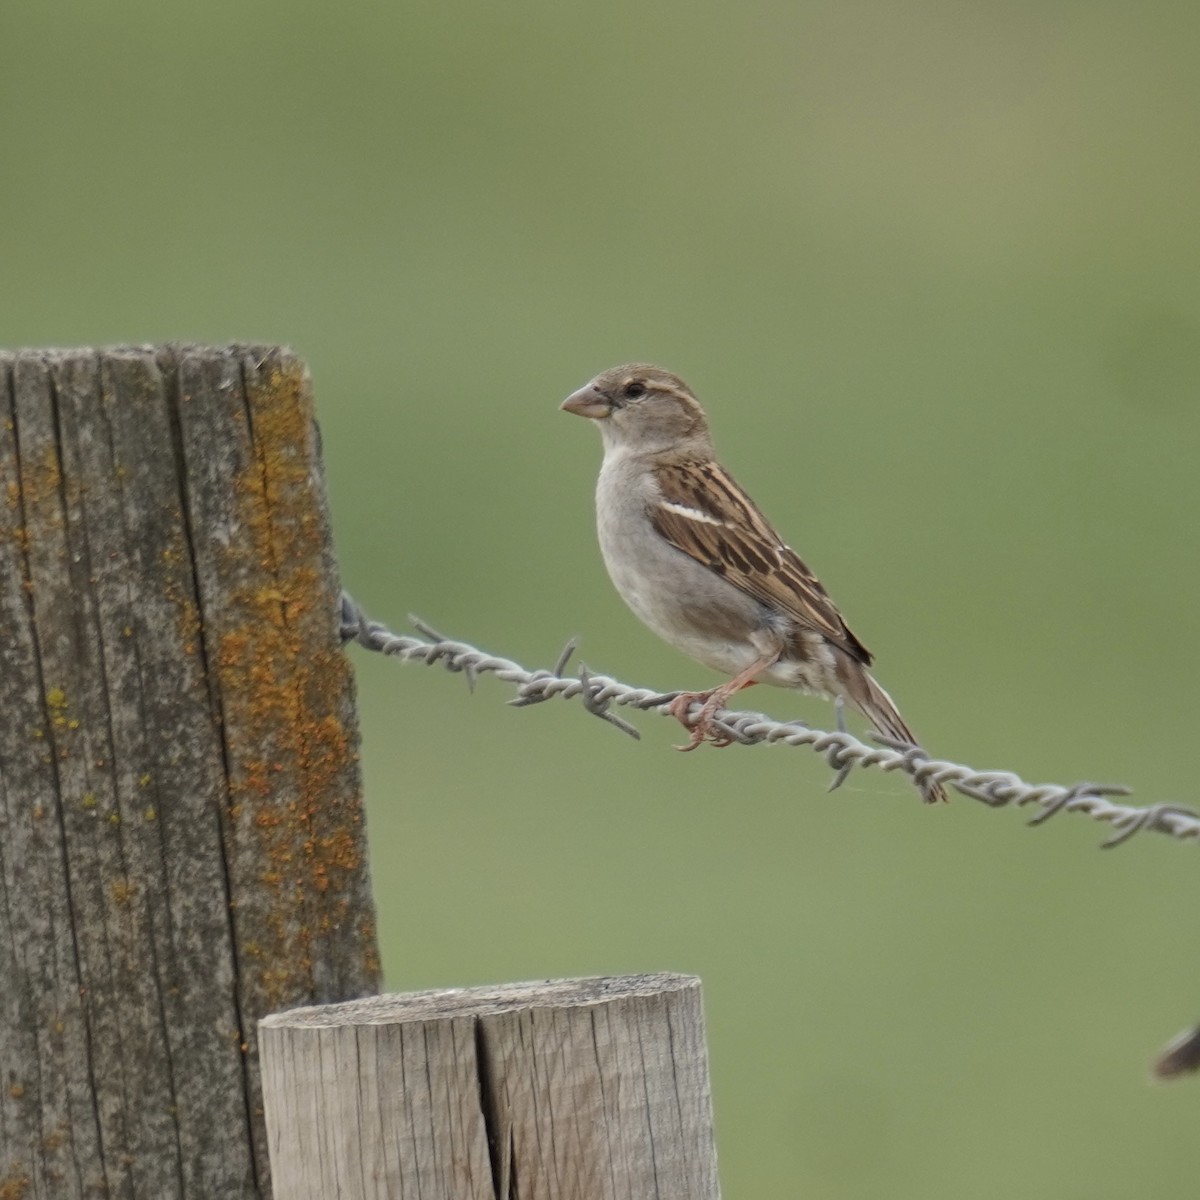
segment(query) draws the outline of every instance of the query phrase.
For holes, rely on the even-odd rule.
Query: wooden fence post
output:
[[[260,1023],[264,1095],[277,1200],[393,1200],[412,1196],[435,1200],[717,1200],[718,1187],[699,979],[661,974],[535,983],[394,995],[270,1015]]]
[[[236,1200],[270,1195],[255,1034],[257,1018],[284,1005],[342,1000],[376,991],[380,973],[366,863],[351,675],[339,648],[335,615],[338,596],[307,372],[297,357],[275,347],[139,347],[101,351],[0,353],[0,1146],[0,1197]]]

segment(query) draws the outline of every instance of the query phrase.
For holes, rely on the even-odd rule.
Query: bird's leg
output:
[[[668,706],[667,712],[691,731],[688,745],[673,747],[684,752],[693,750],[707,740],[719,747],[731,744],[729,738],[713,732],[712,727],[715,715],[735,692],[755,682],[755,676],[776,661],[778,655],[776,651],[760,658],[729,681],[706,692],[682,692]],[[689,709],[694,701],[703,703],[694,723],[688,720]]]

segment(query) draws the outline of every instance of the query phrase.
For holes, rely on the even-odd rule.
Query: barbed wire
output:
[[[1141,831],[1155,831],[1180,839],[1200,839],[1200,812],[1167,802],[1144,807],[1116,803],[1110,797],[1130,794],[1125,786],[1083,782],[1072,785],[1031,784],[1009,771],[979,771],[963,764],[930,758],[923,749],[879,737],[879,745],[869,745],[843,730],[823,731],[799,721],[782,722],[760,713],[724,710],[716,724],[723,736],[745,745],[764,743],[804,746],[823,756],[835,772],[835,787],[852,767],[901,770],[919,784],[935,780],[993,808],[1036,806],[1039,810],[1027,824],[1036,826],[1063,812],[1082,814],[1111,826],[1116,831],[1100,844],[1104,850],[1119,846]],[[441,664],[448,670],[464,674],[471,691],[480,676],[488,673],[517,686],[517,696],[508,703],[521,708],[554,699],[580,699],[585,710],[633,737],[641,737],[636,727],[611,710],[613,705],[662,713],[679,692],[664,693],[625,684],[581,667],[575,675],[565,673],[576,646],[569,641],[552,669],[530,670],[512,660],[489,654],[470,644],[445,637],[418,618],[409,616],[419,636],[397,634],[369,617],[348,593],[341,593],[341,636],[344,644],[353,641],[374,652],[425,665]]]

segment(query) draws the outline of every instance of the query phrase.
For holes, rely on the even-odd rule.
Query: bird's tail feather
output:
[[[895,740],[913,745],[920,745],[888,694],[862,665],[846,657],[839,656],[839,676],[846,689],[846,696],[875,727],[879,733]],[[946,792],[940,783],[928,779],[917,784],[927,804],[948,800]]]

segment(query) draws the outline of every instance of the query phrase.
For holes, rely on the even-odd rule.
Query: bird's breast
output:
[[[626,604],[649,628],[682,653],[727,675],[739,673],[761,656],[761,637],[772,637],[763,605],[660,537],[649,519],[648,506],[656,500],[636,477],[619,471],[602,471],[597,490],[597,524],[600,547],[611,581]]]

